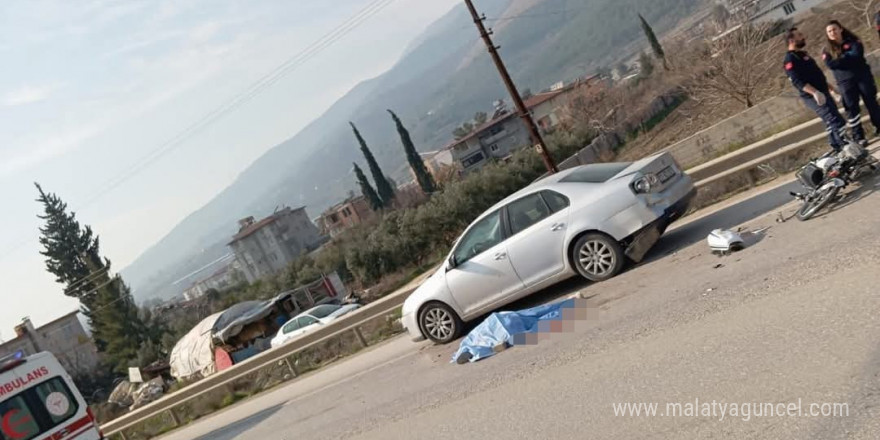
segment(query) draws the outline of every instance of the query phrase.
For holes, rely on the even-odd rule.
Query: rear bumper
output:
[[[664,213],[664,217],[667,221],[667,225],[681,218],[688,210],[697,193],[697,189],[693,186],[690,191],[682,198],[667,208]]]

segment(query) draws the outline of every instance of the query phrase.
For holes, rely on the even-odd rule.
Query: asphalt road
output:
[[[646,262],[605,283],[591,285],[574,279],[511,308],[547,301],[578,291],[588,299],[587,317],[568,332],[551,335],[536,345],[514,347],[490,358],[464,366],[448,363],[458,344],[437,347],[397,338],[316,374],[236,406],[163,437],[168,440],[297,439],[303,438],[412,439],[476,438],[587,438],[876,439],[880,433],[880,274],[877,269],[880,258],[880,198],[871,195],[880,183],[872,177],[829,211],[807,222],[776,222],[779,212],[789,217],[795,210],[786,185],[756,196],[748,195],[666,234]],[[749,247],[725,258],[709,254],[704,240],[711,228],[743,226]],[[614,414],[615,403],[659,403],[655,417]],[[844,404],[848,415],[837,417],[810,417],[811,404]],[[778,416],[751,404],[796,405],[800,402],[801,414]],[[692,402],[698,408],[695,416],[666,414],[667,403],[684,405]],[[720,415],[722,402],[731,411]],[[718,406],[703,412],[713,400]],[[741,408],[732,415],[732,403]]]

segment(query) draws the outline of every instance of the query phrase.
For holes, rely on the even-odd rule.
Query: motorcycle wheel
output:
[[[830,186],[818,193],[810,200],[804,202],[804,203],[797,212],[796,216],[801,221],[805,221],[809,219],[826,206],[829,202],[835,198],[840,188],[836,186]]]

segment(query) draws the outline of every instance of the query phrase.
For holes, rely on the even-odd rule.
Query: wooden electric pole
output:
[[[490,33],[485,27],[483,22],[486,18],[479,16],[471,0],[464,0],[471,14],[481,36],[488,49],[520,116],[527,128],[535,148],[538,150],[549,173],[554,173],[558,171],[557,167],[549,153],[539,131],[537,126],[531,116],[513,82],[498,52],[497,48],[491,40]]]

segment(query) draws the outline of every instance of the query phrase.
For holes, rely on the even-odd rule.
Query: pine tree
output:
[[[376,211],[382,208],[382,202],[378,195],[369,182],[360,167],[355,162],[354,167],[354,171],[360,187],[362,195],[366,198],[369,203],[372,210]]]
[[[416,150],[408,131],[403,125],[398,116],[393,111],[388,110],[394,121],[404,149],[407,159],[414,174],[422,190],[426,194],[430,194],[436,191],[436,184],[433,177],[427,169],[421,157]]]
[[[664,69],[669,70],[664,51],[654,32],[652,28],[642,16],[638,14],[641,24],[642,29],[651,46],[652,50],[654,54],[658,59],[662,60]]]
[[[46,269],[56,277],[56,281],[65,286],[64,294],[79,299],[82,312],[88,319],[96,345],[112,369],[118,372],[126,372],[130,362],[137,360],[137,353],[145,338],[146,329],[138,314],[138,310],[128,288],[118,276],[110,277],[111,262],[101,258],[99,240],[88,226],[81,226],[74,213],[68,212],[67,205],[54,194],[44,192],[39,185],[35,184],[39,193],[38,201],[43,205],[44,214],[39,216],[46,224],[40,228],[40,242],[43,247],[41,254],[46,257]]]
[[[376,188],[377,193],[384,207],[388,207],[392,204],[395,194],[394,189],[388,181],[365,142],[363,138],[354,124],[350,123],[372,175]]]
[[[67,213],[67,205],[54,194],[46,194],[39,184],[35,184],[40,195],[37,201],[44,205],[44,215],[38,216],[47,224],[40,228],[41,236],[39,240],[44,249],[40,253],[46,257],[47,270],[56,276],[56,282],[67,285],[64,294],[78,299],[87,309],[93,300],[95,283],[89,276],[88,261],[98,259],[99,240],[88,226],[82,228],[73,213]]]

